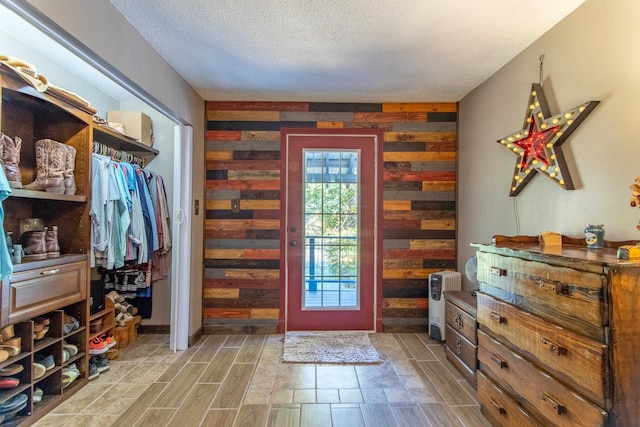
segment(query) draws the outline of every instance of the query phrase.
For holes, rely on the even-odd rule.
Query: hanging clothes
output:
[[[151,281],[167,277],[167,255],[171,246],[169,209],[163,180],[161,176],[132,164],[94,153],[92,157],[93,175],[93,202],[90,214],[92,223],[91,267],[100,267],[106,292],[114,289],[127,299],[134,299],[144,308],[140,313],[144,319],[151,316]]]
[[[13,266],[9,251],[5,237],[4,226],[4,210],[2,204],[3,201],[7,199],[12,192],[5,174],[4,168],[0,166],[0,228],[2,232],[2,237],[0,240],[0,280],[10,279],[13,271]]]

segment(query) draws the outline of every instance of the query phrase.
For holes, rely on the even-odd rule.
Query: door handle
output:
[[[297,241],[295,240],[290,240],[289,244],[291,245],[289,246],[295,247],[297,245]]]

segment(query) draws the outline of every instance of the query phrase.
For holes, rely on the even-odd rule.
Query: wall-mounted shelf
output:
[[[141,143],[134,139],[118,132],[108,127],[94,123],[93,129],[94,133],[93,140],[117,150],[126,151],[126,152],[143,159],[148,163],[154,159],[159,154],[158,150]]]

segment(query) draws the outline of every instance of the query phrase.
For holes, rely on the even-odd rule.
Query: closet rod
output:
[[[93,143],[93,152],[97,154],[108,156],[117,161],[122,161],[138,165],[143,168],[145,167],[146,161],[145,159],[134,155],[128,152],[123,150],[119,150],[105,144],[95,141]]]

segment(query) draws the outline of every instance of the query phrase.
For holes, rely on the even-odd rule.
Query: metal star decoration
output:
[[[562,152],[561,145],[582,122],[597,105],[600,101],[589,101],[566,112],[550,117],[549,109],[541,85],[533,83],[531,90],[523,128],[497,141],[501,145],[518,156],[515,167],[509,196],[516,196],[538,171],[565,190],[574,190],[573,184]]]

